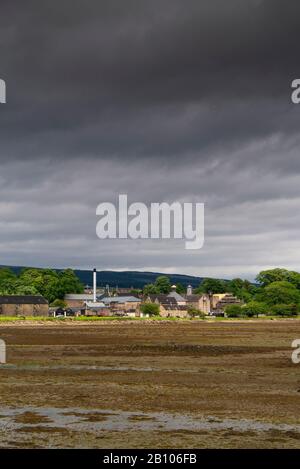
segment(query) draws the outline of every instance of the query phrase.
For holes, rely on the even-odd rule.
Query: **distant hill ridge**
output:
[[[110,271],[98,271],[97,278],[97,282],[98,286],[104,286],[108,284],[112,287],[128,288],[132,287],[137,288],[143,288],[145,284],[154,283],[156,278],[161,275],[167,276],[172,284],[180,283],[185,287],[190,284],[194,288],[199,286],[203,279],[203,277],[198,277],[179,274],[168,274],[156,272],[126,271]],[[85,285],[92,285],[92,270],[84,270],[74,269],[74,271],[80,280]],[[5,267],[9,268],[17,274],[23,269],[29,267],[21,266],[8,266],[4,265],[0,267],[1,268]],[[52,269],[57,271],[64,270],[62,269]]]

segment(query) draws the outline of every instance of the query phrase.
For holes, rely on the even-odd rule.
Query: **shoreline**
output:
[[[126,325],[130,323],[141,326],[175,324],[212,324],[241,324],[256,323],[264,324],[268,323],[273,324],[277,322],[289,322],[300,323],[300,317],[294,318],[279,318],[251,318],[247,319],[229,318],[205,319],[187,319],[177,318],[179,319],[155,318],[151,319],[147,318],[109,318],[87,319],[66,319],[44,318],[28,319],[10,318],[6,319],[1,317],[0,323],[0,327],[15,327],[32,326],[36,327],[41,326],[50,326],[54,327],[59,325],[60,327],[75,326],[73,327],[82,326],[119,325],[123,324]]]

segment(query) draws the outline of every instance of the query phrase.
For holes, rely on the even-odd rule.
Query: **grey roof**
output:
[[[168,304],[172,304],[176,305],[177,303],[176,299],[165,294],[150,294],[148,296],[151,301],[154,302],[157,300],[159,303],[164,305]]]
[[[118,291],[116,296],[120,297],[129,296],[133,296],[135,295],[130,295],[130,291],[133,289],[128,289],[128,291],[123,293],[119,291]]]
[[[167,297],[172,297],[176,299],[177,302],[184,302],[186,301],[184,297],[179,294],[175,291],[173,291],[167,295],[169,296]]]
[[[93,300],[93,294],[66,294],[64,297],[65,300],[83,300],[81,301]]]
[[[2,295],[4,296],[0,296],[0,304],[48,304],[48,302],[43,296],[39,295]]]
[[[103,305],[100,305],[96,303],[95,304],[94,306],[91,302],[89,305],[86,305],[86,310],[93,311],[102,311],[107,310],[107,306]]]
[[[104,303],[117,303],[134,302],[141,302],[141,299],[138,298],[133,296],[116,296],[114,297],[107,297],[101,298],[101,301]]]
[[[100,302],[87,301],[86,303],[86,307],[89,308],[106,308],[105,304],[102,301]]]
[[[195,302],[199,300],[203,295],[191,294],[193,295],[185,295],[185,297],[186,301],[191,302]]]

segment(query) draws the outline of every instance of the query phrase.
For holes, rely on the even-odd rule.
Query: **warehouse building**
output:
[[[48,316],[49,307],[48,302],[43,296],[37,295],[2,295],[0,298],[0,316]]]

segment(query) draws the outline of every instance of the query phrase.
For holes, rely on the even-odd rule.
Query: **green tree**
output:
[[[277,316],[286,317],[290,317],[297,316],[299,311],[299,308],[297,304],[276,304],[271,307],[271,313]]]
[[[171,284],[169,278],[165,276],[160,276],[156,278],[155,285],[157,288],[159,292],[159,293],[166,294],[170,293],[171,289]]]
[[[239,278],[235,278],[228,282],[227,287],[227,291],[231,292],[233,295],[242,300],[245,302],[250,302],[256,292],[257,288],[253,285],[247,280],[243,280]]]
[[[276,269],[271,269],[263,271],[262,271],[257,275],[256,280],[261,286],[265,287],[274,282],[286,281],[288,276],[288,270],[280,268],[274,268]]]
[[[195,307],[191,306],[190,306],[187,308],[189,316],[193,317],[192,318],[196,317],[200,317],[204,318],[205,317],[205,313],[199,309]]]
[[[146,296],[153,294],[158,294],[160,293],[158,288],[153,284],[148,284],[144,286],[143,293]]]
[[[226,306],[225,311],[226,315],[231,318],[243,316],[243,311],[241,306],[237,304],[233,304],[231,305]]]
[[[5,295],[15,294],[17,277],[11,269],[7,268],[1,268],[0,271],[0,294]]]
[[[158,304],[154,303],[143,303],[140,308],[142,313],[145,315],[154,316],[155,316],[159,315],[160,311],[160,308]]]
[[[226,289],[226,286],[224,281],[217,279],[209,278],[205,278],[200,285],[196,291],[196,293],[209,293],[211,292],[212,294],[219,293],[225,293]]]
[[[54,271],[50,269],[45,269],[42,273],[42,277],[41,292],[44,297],[47,298],[50,303],[54,301],[57,298],[62,298],[64,293],[63,292],[63,288],[60,282],[59,276],[56,271]]]
[[[265,303],[256,301],[250,301],[250,302],[243,306],[242,309],[243,314],[249,317],[257,316],[263,314],[267,314],[268,311],[268,307]]]
[[[264,288],[261,296],[266,303],[270,305],[283,304],[298,304],[300,301],[300,293],[295,286],[287,281],[278,281],[271,283]]]
[[[272,283],[282,281],[286,281],[292,284],[297,288],[300,289],[300,273],[295,271],[290,271],[286,269],[280,268],[271,269],[267,270],[261,272],[257,275],[256,280],[262,287],[266,287]]]
[[[142,292],[142,290],[138,289],[133,289],[130,291],[130,295],[134,296],[139,297],[139,296]]]
[[[59,287],[61,291],[61,297],[64,297],[64,295],[70,293],[74,293],[78,294],[83,293],[84,289],[84,287],[72,269],[65,269],[67,270],[60,271],[58,275],[59,285]]]
[[[239,278],[235,278],[228,282],[228,286],[227,287],[228,291],[232,293],[233,295],[237,295],[237,293],[243,289],[244,289],[244,280],[243,280]]]
[[[61,299],[57,299],[53,301],[50,306],[53,307],[59,308],[63,308],[63,309],[67,307],[67,303],[63,300]]]
[[[11,295],[15,294],[15,287],[11,284],[5,283],[0,286],[0,295]]]
[[[186,293],[186,289],[185,288],[181,283],[177,283],[176,286],[176,291],[178,294],[182,294],[181,295]]]
[[[39,269],[29,268],[22,271],[18,279],[18,285],[28,288],[33,288],[35,292],[42,295],[51,303],[57,299],[63,299],[66,293],[79,293],[83,292],[83,286],[72,270],[70,269],[60,272],[50,269]]]
[[[18,284],[20,283],[18,281],[15,289],[14,294],[19,295],[38,295],[39,293],[34,286]]]
[[[9,268],[3,267],[5,268],[0,268],[0,286],[2,282],[11,281],[15,281],[16,279],[17,278],[15,273]]]
[[[288,271],[286,280],[292,284],[299,290],[300,290],[300,273],[293,271]]]
[[[18,283],[21,285],[29,287],[33,287],[39,294],[43,295],[45,294],[43,286],[43,273],[42,269],[27,268],[22,270],[18,278]]]

